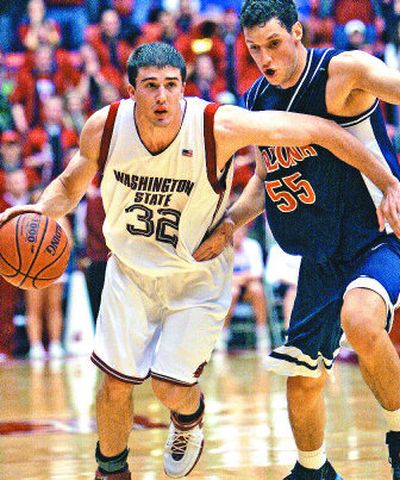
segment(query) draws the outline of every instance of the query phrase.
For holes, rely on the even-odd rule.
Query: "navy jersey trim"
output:
[[[342,123],[338,122],[340,126],[344,127],[349,127],[354,126],[360,123],[372,115],[372,114],[376,109],[379,105],[380,102],[377,98],[374,103],[368,110],[361,114],[361,116],[356,117],[351,121]]]

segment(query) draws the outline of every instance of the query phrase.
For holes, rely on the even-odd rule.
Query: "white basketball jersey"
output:
[[[101,186],[101,191],[106,215],[103,230],[109,249],[127,266],[147,274],[158,276],[178,271],[208,268],[210,262],[196,262],[191,256],[204,237],[221,218],[227,204],[232,178],[232,165],[228,166],[221,178],[217,179],[216,152],[213,130],[213,122],[216,106],[198,98],[186,98],[183,118],[179,133],[164,151],[156,155],[151,154],[142,143],[134,121],[134,102],[130,99],[121,101],[118,108],[112,133]],[[230,255],[229,251],[221,255],[224,263]]]

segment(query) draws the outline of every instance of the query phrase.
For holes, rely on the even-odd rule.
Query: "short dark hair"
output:
[[[266,23],[275,17],[289,32],[298,19],[298,14],[296,6],[293,0],[245,0],[242,6],[240,16],[240,20],[242,28],[251,28]]]
[[[182,77],[182,83],[185,82],[186,76],[186,67],[185,62],[181,54],[172,46],[166,43],[160,42],[154,42],[143,44],[134,50],[129,57],[127,64],[129,83],[133,86],[135,86],[139,69],[143,67],[154,66],[160,68],[171,66],[179,69]]]

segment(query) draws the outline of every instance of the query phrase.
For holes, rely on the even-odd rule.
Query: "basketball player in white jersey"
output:
[[[134,51],[128,62],[129,90],[130,98],[100,110],[88,120],[81,134],[80,151],[70,162],[63,173],[47,187],[37,204],[6,210],[0,217],[0,224],[20,213],[33,211],[58,219],[77,206],[98,169],[103,172],[101,191],[106,214],[103,230],[111,255],[108,262],[92,360],[105,374],[97,395],[97,419],[99,439],[96,450],[97,470],[95,479],[130,480],[127,443],[133,420],[132,389],[150,377],[155,395],[171,412],[171,423],[164,455],[165,473],[174,478],[185,476],[193,469],[202,451],[204,403],[198,379],[210,357],[230,304],[231,292],[232,252],[229,248],[211,261],[197,262],[192,255],[203,239],[222,218],[228,197],[232,173],[231,159],[237,150],[249,144],[276,145],[307,145],[318,143],[360,170],[381,188],[392,181],[391,176],[355,138],[331,122],[314,117],[280,112],[250,112],[238,107],[213,105],[197,98],[183,98],[186,70],[182,56],[171,46],[161,43],[144,44]]]

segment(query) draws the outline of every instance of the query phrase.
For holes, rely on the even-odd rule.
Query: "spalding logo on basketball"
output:
[[[68,264],[70,249],[68,238],[62,227],[54,220],[46,216],[34,213],[26,213],[13,218],[0,227],[0,275],[13,285],[25,289],[39,289],[47,287],[63,274]]]

